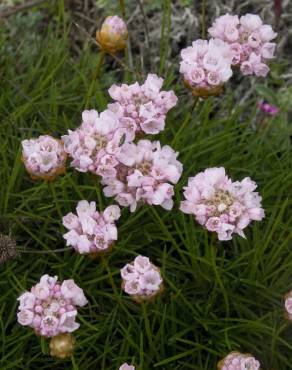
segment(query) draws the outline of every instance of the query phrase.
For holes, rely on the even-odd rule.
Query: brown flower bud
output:
[[[106,18],[102,25],[101,29],[96,32],[96,39],[102,50],[109,53],[114,53],[119,50],[123,50],[126,46],[126,42],[128,37],[128,32],[127,27],[124,21],[120,17],[116,16],[110,16]]]
[[[56,336],[52,337],[49,345],[50,349],[50,354],[52,357],[56,357],[62,359],[69,357],[72,355],[74,347],[76,340],[71,334],[67,333],[65,334],[60,334]]]

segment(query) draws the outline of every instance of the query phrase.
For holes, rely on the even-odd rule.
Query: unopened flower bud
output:
[[[119,16],[113,15],[115,16],[108,16],[102,24],[101,29],[96,32],[96,39],[100,46],[102,50],[110,53],[114,53],[119,50],[123,50],[126,46],[126,42],[128,37],[128,32],[127,27],[124,21]]]
[[[72,355],[74,347],[76,340],[71,334],[67,333],[65,334],[60,334],[52,338],[49,345],[50,349],[50,355],[58,358],[63,359]]]

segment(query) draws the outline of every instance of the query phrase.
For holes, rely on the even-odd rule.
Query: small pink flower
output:
[[[124,266],[121,270],[121,274],[123,281],[122,285],[125,292],[130,295],[140,299],[148,299],[155,296],[157,294],[162,291],[163,285],[163,281],[159,269],[150,262],[149,258],[142,256],[137,256],[133,262]]]
[[[171,108],[175,106],[177,102],[177,98],[173,91],[160,91],[163,83],[163,79],[154,74],[148,74],[146,81],[141,85],[136,82],[130,85],[123,84],[120,86],[116,85],[112,85],[109,90],[110,96],[117,102],[108,106],[109,109],[120,114],[120,129],[124,130],[126,137],[131,141],[134,139],[135,135],[144,133],[149,134],[156,134],[163,130],[165,125],[166,114]]]
[[[259,370],[260,368],[260,363],[252,356],[248,354],[244,354],[237,352],[231,352],[231,353],[227,355],[224,359],[219,362],[218,366],[218,370],[246,370],[244,369],[253,370]]]
[[[277,115],[279,111],[279,108],[276,106],[265,102],[261,102],[259,103],[258,104],[258,108],[264,113],[268,115],[273,116]]]
[[[232,63],[235,65],[239,65],[241,72],[245,75],[250,75],[254,74],[258,76],[266,77],[269,71],[269,67],[267,65],[267,61],[274,57],[274,53],[276,45],[275,43],[271,42],[277,35],[270,25],[263,25],[261,18],[257,15],[251,14],[247,14],[241,17],[226,14],[216,19],[208,31],[211,36],[218,38],[229,44],[233,54]]]
[[[69,333],[75,331],[80,326],[75,321],[77,313],[76,306],[84,306],[87,302],[82,289],[77,286],[72,279],[66,280],[60,285],[57,276],[52,277],[48,275],[41,276],[39,283],[32,287],[30,292],[23,293],[18,299],[20,302],[19,307],[19,311],[17,315],[19,323],[24,326],[29,326],[33,328],[37,334],[47,337],[51,337],[63,333]]]
[[[126,363],[125,363],[121,365],[119,369],[120,370],[135,370],[135,367],[131,365],[129,365]]]
[[[98,212],[96,209],[96,203],[83,200],[78,203],[76,209],[77,215],[70,213],[63,217],[63,225],[70,230],[62,236],[67,241],[67,245],[71,245],[78,253],[83,254],[94,253],[104,251],[110,248],[118,237],[117,227],[116,227],[115,222],[120,218],[120,208],[115,205],[107,207],[103,212]]]
[[[292,297],[288,297],[285,301],[285,307],[289,315],[292,315]]]
[[[226,176],[224,168],[210,168],[189,179],[188,184],[184,189],[185,200],[181,202],[180,208],[184,213],[193,214],[196,220],[208,230],[212,232],[216,232],[219,240],[228,240],[232,239],[233,234],[236,233],[245,238],[243,231],[249,224],[253,220],[262,220],[264,217],[264,211],[261,206],[261,198],[255,191],[256,185],[250,178],[246,178],[239,182],[233,182]]]

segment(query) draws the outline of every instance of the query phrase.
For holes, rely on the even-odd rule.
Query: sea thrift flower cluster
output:
[[[147,300],[154,297],[163,290],[163,281],[160,273],[160,269],[151,263],[148,257],[138,255],[133,262],[126,265],[121,269],[121,276],[123,280],[122,286],[125,292],[133,297],[137,301]]]
[[[227,355],[224,359],[219,362],[218,366],[218,370],[259,370],[260,368],[260,363],[252,356],[248,354],[244,354],[237,352],[231,352],[231,353]]]
[[[192,90],[194,95],[202,96],[215,94],[219,92],[222,86],[232,75],[231,63],[232,61],[232,54],[229,45],[218,39],[210,39],[209,41],[205,40],[197,40],[192,43],[192,46],[186,48],[181,51],[181,56],[182,60],[180,64],[180,71],[183,75],[185,82]]]
[[[72,279],[66,280],[60,283],[57,276],[53,277],[45,275],[41,277],[40,282],[31,288],[30,292],[25,292],[18,298],[19,304],[19,311],[17,315],[18,321],[22,326],[30,326],[35,330],[36,334],[47,337],[52,337],[62,333],[70,333],[79,328],[80,324],[76,323],[75,320],[77,313],[77,306],[83,306],[87,304],[87,300],[85,297],[82,289],[76,285]]]
[[[57,176],[65,171],[66,159],[67,156],[64,150],[63,145],[61,141],[52,137],[48,135],[43,135],[36,139],[22,140],[22,158],[27,171],[28,171],[32,178],[40,178],[48,181],[53,180]]]
[[[63,225],[70,231],[63,235],[64,239],[67,241],[67,245],[73,246],[76,251],[81,254],[96,253],[104,252],[110,248],[117,239],[117,229],[115,223],[115,221],[119,219],[120,215],[120,209],[118,206],[114,205],[108,207],[102,212],[98,212],[96,209],[96,203],[83,200],[78,203],[76,209],[77,215],[73,213],[70,213],[63,217]]]
[[[258,104],[258,108],[264,113],[268,115],[273,116],[277,115],[279,111],[279,108],[276,106],[265,102],[261,102],[259,103]]]
[[[109,90],[109,95],[118,103],[116,104],[109,105],[109,109],[120,112],[121,116],[120,122],[122,126],[127,128],[132,131],[132,137],[134,140],[135,134],[156,134],[164,129],[166,115],[169,110],[175,106],[177,102],[177,98],[173,91],[160,91],[163,83],[163,79],[154,74],[148,74],[146,81],[141,85],[137,82],[131,85],[123,84],[120,86],[113,84]]]
[[[208,31],[212,37],[219,38],[229,44],[233,54],[232,63],[239,66],[241,71],[244,75],[251,75],[253,74],[264,77],[268,74],[269,70],[267,63],[270,59],[274,58],[274,53],[276,45],[275,43],[271,42],[277,35],[270,25],[264,24],[259,16],[254,14],[249,14],[239,17],[235,15],[226,14],[216,19]]]
[[[115,199],[121,206],[130,207],[131,212],[135,211],[138,203],[145,203],[151,205],[160,205],[169,211],[173,206],[173,202],[172,198],[174,194],[173,185],[177,183],[182,173],[182,164],[176,159],[177,155],[169,146],[161,146],[159,142],[152,142],[148,140],[140,140],[137,144],[133,143],[125,143],[116,154],[119,164],[116,168],[117,175],[114,177],[103,178],[103,184],[105,184],[104,193],[107,197],[115,196]]]
[[[290,291],[290,292],[286,294],[285,299],[285,305],[286,315],[289,320],[292,321],[292,291]]]
[[[121,366],[120,366],[119,370],[135,370],[135,367],[131,365],[129,365],[126,363],[125,363]]]
[[[128,32],[127,27],[124,21],[119,16],[116,15],[112,16],[108,16],[103,23],[101,29],[96,32],[96,39],[102,49],[110,53],[115,53],[116,51],[124,49],[126,47],[126,43],[128,36]]]
[[[228,240],[232,239],[233,234],[236,233],[245,238],[243,230],[252,220],[262,220],[264,217],[264,211],[260,204],[262,199],[255,190],[257,186],[256,183],[247,177],[240,181],[232,182],[232,180],[226,176],[224,168],[209,168],[193,177],[189,178],[188,184],[184,189],[184,195],[186,200],[182,201],[180,208],[184,213],[193,214],[198,223],[206,227],[208,231],[217,232],[219,240]]]
[[[68,135],[62,136],[65,150],[73,160],[70,164],[80,172],[86,172],[88,171],[101,176],[115,175],[115,167],[118,163],[115,157],[115,153],[119,146],[123,135],[128,133],[122,128],[120,128],[118,115],[109,110],[106,110],[99,114],[94,110],[85,110],[82,114],[82,123],[80,127],[73,131],[69,130]]]

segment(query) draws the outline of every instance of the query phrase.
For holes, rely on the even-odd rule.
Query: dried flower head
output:
[[[101,49],[109,53],[114,53],[125,48],[128,37],[128,32],[127,27],[124,21],[119,16],[115,15],[113,16],[108,16],[103,23],[100,30],[96,31],[96,39]]]
[[[78,202],[76,210],[77,214],[70,213],[63,217],[63,225],[70,231],[63,235],[68,245],[73,246],[76,251],[81,254],[88,254],[103,253],[109,250],[117,239],[117,229],[115,223],[120,217],[120,208],[116,205],[109,206],[102,212],[98,212],[96,209],[96,203],[83,200]]]
[[[191,89],[194,96],[198,96],[204,98],[211,95],[217,95],[221,92],[223,84],[232,76],[231,61],[232,63],[232,54],[228,44],[219,39],[213,39],[209,40],[197,40],[192,43],[192,46],[186,48],[181,51],[181,56],[182,60],[180,64],[180,71],[183,75],[186,86]]]
[[[66,160],[67,156],[64,150],[63,144],[61,140],[56,139],[48,135],[43,135],[36,139],[22,140],[22,158],[25,166],[32,179],[36,179],[40,178],[46,181],[53,181],[59,175],[65,172],[66,168]]]
[[[67,333],[63,334],[60,334],[51,338],[49,345],[50,349],[50,354],[52,357],[56,357],[62,359],[66,358],[71,356],[73,352],[76,340],[75,339],[71,334]]]
[[[163,291],[163,281],[160,273],[160,269],[150,262],[149,258],[140,255],[135,258],[134,261],[124,266],[121,270],[121,276],[123,280],[122,287],[125,292],[130,295],[133,299],[139,303],[146,300],[151,300]]]
[[[16,247],[16,244],[15,240],[10,237],[6,235],[0,234],[0,263],[3,263],[15,258],[19,256],[19,253]]]
[[[19,324],[32,327],[37,335],[48,337],[52,337],[64,333],[70,333],[78,329],[80,324],[76,323],[75,319],[77,315],[77,306],[81,307],[87,304],[87,300],[85,297],[82,289],[76,285],[73,279],[65,280],[62,283],[58,282],[58,276],[52,277],[44,275],[36,285],[32,287],[30,291],[26,291],[18,298],[19,306],[17,316]]]
[[[252,220],[256,220],[261,221],[264,217],[264,211],[260,204],[262,199],[255,190],[257,186],[248,176],[241,181],[232,182],[232,180],[225,175],[225,168],[210,168],[188,179],[188,186],[184,187],[184,195],[186,200],[182,201],[180,208],[184,213],[193,214],[196,220],[208,230],[212,232],[217,232],[219,240],[228,240],[232,239],[232,235],[236,233],[245,238],[243,230]]]
[[[241,72],[245,75],[249,75],[253,74],[264,77],[268,74],[269,70],[267,63],[270,59],[274,58],[274,53],[276,45],[275,43],[271,42],[277,35],[273,30],[271,26],[264,24],[259,16],[254,14],[249,14],[239,17],[235,15],[226,14],[216,19],[208,31],[211,36],[218,38],[229,44],[232,51],[232,64],[240,67]]]
[[[248,354],[244,354],[237,352],[232,352],[229,354],[223,359],[219,362],[217,366],[218,370],[259,370],[260,368],[260,364],[252,355]]]

